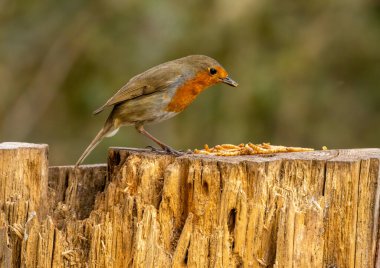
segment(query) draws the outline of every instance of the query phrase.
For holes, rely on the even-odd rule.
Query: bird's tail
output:
[[[115,135],[118,130],[118,128],[114,128],[113,125],[109,124],[106,123],[104,127],[102,128],[89,145],[85,150],[75,165],[75,167],[78,167],[91,152],[102,140],[105,137],[110,137],[114,135]]]

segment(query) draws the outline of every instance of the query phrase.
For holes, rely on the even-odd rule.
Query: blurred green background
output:
[[[261,142],[293,146],[341,148],[380,147],[380,2],[372,0],[300,1],[249,0],[233,1],[153,1],[121,0],[25,1],[1,0],[0,8],[0,141],[21,141],[50,144],[50,164],[73,164],[101,127],[109,111],[94,117],[91,112],[99,107],[133,76],[160,63],[191,54],[205,54],[217,59],[241,85],[237,88],[220,85],[208,89],[186,110],[176,117],[160,124],[146,127],[158,138],[177,149],[199,148],[206,144]],[[107,147],[112,146],[142,147],[153,144],[135,131],[132,126],[122,129],[115,137],[106,139],[93,151],[86,163],[105,162]]]

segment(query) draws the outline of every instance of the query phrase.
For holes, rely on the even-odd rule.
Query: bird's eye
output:
[[[217,70],[214,68],[209,68],[209,71],[211,75],[213,75],[217,73]]]

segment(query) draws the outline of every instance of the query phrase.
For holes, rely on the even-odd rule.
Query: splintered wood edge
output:
[[[352,161],[360,159],[380,158],[380,148],[347,149],[326,150],[302,152],[289,152],[269,154],[246,155],[232,156],[219,156],[200,154],[188,153],[178,156],[171,155],[161,151],[153,151],[149,149],[145,149],[122,147],[109,147],[109,157],[112,157],[114,152],[123,152],[127,154],[140,154],[150,156],[166,156],[177,157],[183,159],[189,158],[190,159],[207,159],[216,161],[233,163],[245,161],[264,162],[276,160],[315,160],[348,161]]]

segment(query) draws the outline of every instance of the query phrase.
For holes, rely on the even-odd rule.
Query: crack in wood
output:
[[[0,147],[0,178],[14,174],[15,178],[12,182],[8,178],[0,187],[0,249],[12,249],[0,254],[0,264],[23,265],[27,267],[42,266],[61,267],[65,265],[106,267],[131,265],[137,267],[153,265],[157,267],[185,266],[214,267],[265,266],[292,267],[376,267],[379,263],[379,226],[380,178],[379,171],[380,149],[323,151],[319,152],[278,154],[267,157],[258,156],[218,157],[185,155],[177,158],[153,152],[115,148],[110,149],[108,166],[84,166],[74,172],[73,167],[55,167],[50,169],[50,179],[47,175],[47,160],[43,146],[30,153],[31,148],[22,148],[20,153],[12,153]],[[15,238],[5,239],[10,226],[25,226],[28,237],[17,242]],[[39,216],[41,206],[51,206],[47,217],[35,217],[25,224],[27,215],[33,211]],[[11,163],[23,163],[25,154],[29,157],[23,165]],[[64,228],[59,229],[58,219]],[[48,189],[52,194],[46,199]]]

